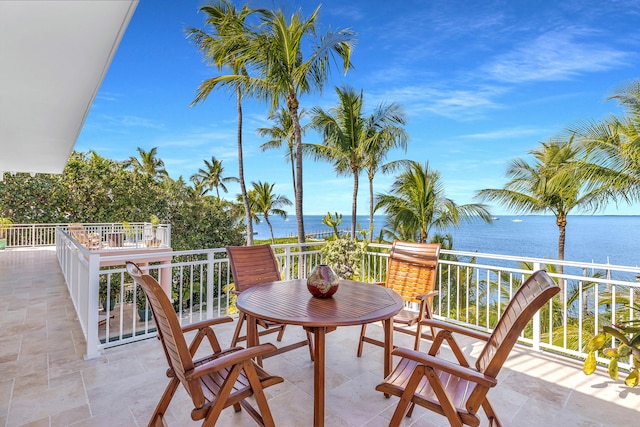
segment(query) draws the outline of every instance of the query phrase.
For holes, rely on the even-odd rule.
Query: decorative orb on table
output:
[[[307,287],[309,291],[314,297],[323,298],[331,297],[338,289],[339,281],[338,277],[329,265],[323,264],[315,266],[307,280]]]

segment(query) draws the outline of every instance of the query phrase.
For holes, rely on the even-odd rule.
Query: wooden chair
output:
[[[262,356],[276,349],[272,344],[266,344],[246,349],[235,347],[222,350],[211,326],[234,321],[228,317],[208,320],[181,327],[176,314],[169,299],[158,283],[152,276],[143,273],[137,265],[127,261],[127,270],[134,280],[144,291],[153,313],[153,318],[156,323],[158,337],[161,341],[169,367],[167,374],[170,381],[149,422],[149,426],[165,426],[164,415],[178,386],[181,382],[194,404],[191,416],[194,421],[203,420],[203,426],[214,426],[222,410],[230,406],[237,412],[244,408],[253,419],[261,426],[275,426],[263,389],[283,381],[281,377],[269,375],[251,359]],[[193,359],[205,336],[208,340],[213,353],[203,358]],[[184,332],[197,331],[192,343],[187,347]],[[253,395],[260,411],[251,406],[246,399]]]
[[[101,247],[101,238],[100,234],[87,232],[87,231],[83,224],[77,223],[71,223],[67,225],[67,229],[75,240],[90,250],[99,250]]]
[[[422,333],[422,325],[418,322],[426,318],[431,318],[431,305],[433,297],[439,292],[435,291],[436,273],[440,248],[440,244],[429,244],[399,241],[394,241],[391,250],[388,263],[386,281],[380,284],[392,289],[402,296],[406,303],[416,303],[420,305],[418,311],[404,309],[393,318],[395,331],[415,335],[414,350],[419,350],[420,340],[424,338],[432,339],[434,332],[432,327],[430,335]],[[357,356],[361,357],[364,341],[375,345],[384,346],[384,342],[365,336],[367,325],[362,325],[358,348]],[[418,324],[415,331],[407,328]]]
[[[282,280],[277,260],[270,245],[257,245],[255,246],[230,246],[226,247],[235,287],[234,293],[238,295],[246,289],[266,283]],[[285,325],[259,319],[257,324],[264,329],[257,334],[261,336],[278,332],[277,341],[281,341],[285,330]],[[310,333],[306,331],[307,339],[287,346],[282,347],[270,355],[271,356],[304,346],[309,346],[310,356],[313,361],[313,354],[312,339]],[[231,344],[233,346],[242,341],[246,341],[246,335],[241,335],[242,327],[246,320],[247,314],[240,312],[238,320]]]
[[[497,384],[497,375],[524,328],[538,310],[561,290],[545,271],[540,270],[534,273],[518,290],[507,306],[491,335],[485,334],[444,322],[428,319],[420,323],[435,327],[439,330],[428,354],[412,350],[399,348],[394,350],[393,354],[402,358],[392,373],[375,389],[389,395],[397,395],[400,399],[389,426],[399,426],[404,415],[410,416],[416,404],[447,417],[451,426],[477,426],[481,423],[477,413],[481,406],[489,420],[489,426],[501,426],[498,418],[487,398],[488,391]],[[487,342],[472,369],[454,338],[454,333],[482,340]],[[459,364],[436,357],[441,345],[446,339]]]

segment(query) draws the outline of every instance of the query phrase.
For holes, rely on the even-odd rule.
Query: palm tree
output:
[[[200,168],[197,173],[193,174],[189,179],[193,182],[198,181],[205,186],[206,191],[211,191],[214,187],[216,190],[216,195],[218,199],[220,198],[219,189],[220,187],[225,193],[228,191],[224,183],[233,182],[237,182],[239,178],[231,177],[223,177],[224,169],[222,165],[222,160],[217,160],[213,155],[210,161],[204,159],[205,168]]]
[[[363,92],[357,93],[350,87],[336,88],[339,100],[338,105],[326,111],[319,107],[314,107],[312,111],[312,126],[323,133],[323,144],[316,144],[312,146],[312,152],[316,159],[324,159],[333,163],[334,169],[338,175],[352,174],[353,180],[351,239],[355,238],[357,209],[357,198],[359,183],[359,175],[363,166],[367,148],[367,123],[362,111],[363,105]]]
[[[438,171],[429,169],[428,162],[423,165],[415,161],[408,161],[405,170],[398,175],[392,185],[390,193],[377,195],[376,209],[383,208],[386,212],[388,220],[387,224],[392,231],[400,230],[405,238],[410,237],[421,242],[427,242],[431,230],[444,231],[451,226],[457,226],[463,221],[468,221],[479,219],[490,222],[490,215],[484,204],[471,204],[459,205],[445,196],[443,184]]]
[[[275,241],[272,224],[269,220],[269,216],[277,215],[287,219],[287,212],[281,208],[285,206],[291,206],[292,202],[284,195],[276,194],[273,191],[275,184],[270,184],[266,182],[257,181],[259,182],[252,182],[253,189],[249,191],[252,195],[253,209],[255,213],[261,214],[269,227],[272,243],[275,244]]]
[[[406,161],[402,160],[386,163],[384,161],[391,149],[398,147],[406,151],[407,146],[408,136],[403,127],[405,123],[405,118],[404,113],[398,104],[393,103],[386,105],[380,104],[375,111],[369,118],[367,125],[367,149],[365,155],[363,167],[367,174],[369,182],[369,198],[370,202],[369,211],[369,229],[371,242],[373,238],[374,193],[373,186],[373,181],[376,173],[381,170],[384,173],[392,172],[406,165]]]
[[[190,179],[193,184],[193,191],[192,193],[195,199],[198,199],[204,196],[209,191],[207,183],[206,185],[200,176],[193,175]]]
[[[265,151],[269,149],[280,149],[286,142],[286,150],[285,158],[291,165],[291,171],[294,194],[294,199],[296,192],[295,165],[295,139],[293,123],[288,109],[284,108],[279,108],[281,109],[270,115],[270,119],[274,121],[274,126],[270,128],[258,128],[258,134],[262,137],[268,136],[271,139],[260,146],[261,150]],[[304,134],[309,125],[309,123],[301,127],[301,133]],[[302,109],[299,116],[301,118],[305,115],[306,111]]]
[[[164,166],[164,162],[159,158],[157,156],[157,146],[148,151],[143,150],[140,146],[137,150],[139,154],[139,158],[131,155],[123,164],[125,168],[130,168],[137,172],[148,175],[155,179],[163,179],[169,176]]]
[[[582,169],[592,186],[603,185],[608,186],[611,191],[611,200],[621,199],[629,204],[640,199],[640,80],[635,80],[623,86],[606,100],[616,100],[625,110],[625,115],[621,117],[612,117],[599,122],[592,122],[580,123],[574,128],[568,130],[571,136],[576,135],[576,140],[582,144],[586,152],[586,156]]]
[[[564,252],[567,220],[567,216],[573,209],[581,209],[596,212],[610,195],[609,189],[604,185],[588,187],[587,180],[581,171],[580,156],[580,147],[574,143],[573,135],[568,141],[553,141],[542,143],[539,148],[529,151],[534,160],[530,163],[520,157],[512,160],[507,170],[507,175],[511,180],[501,189],[485,189],[478,192],[476,196],[482,200],[495,201],[518,213],[537,213],[552,212],[555,216],[559,232],[558,243],[558,260],[564,260]],[[561,275],[563,271],[561,264],[558,269]]]
[[[250,81],[257,94],[271,100],[272,110],[276,109],[284,98],[293,124],[295,147],[295,208],[299,243],[305,242],[303,207],[302,131],[299,116],[299,99],[301,95],[322,88],[328,77],[330,66],[330,60],[335,54],[342,62],[345,73],[351,66],[350,59],[354,34],[348,30],[326,33],[318,38],[316,34],[316,22],[320,9],[319,5],[308,19],[304,19],[300,12],[294,13],[288,21],[281,10],[264,13],[261,29],[244,58],[259,72],[259,77]],[[310,44],[304,45],[308,36]]]
[[[197,95],[191,106],[204,101],[216,86],[229,86],[234,90],[236,97],[238,118],[237,133],[238,160],[238,179],[247,222],[247,245],[253,245],[253,227],[250,217],[250,204],[247,193],[244,176],[242,138],[242,99],[247,90],[246,83],[248,77],[245,58],[243,54],[252,36],[252,32],[248,29],[245,23],[248,17],[257,12],[264,13],[264,11],[252,10],[246,4],[241,10],[237,10],[231,0],[218,0],[217,2],[200,8],[201,11],[207,14],[206,25],[212,26],[213,32],[210,34],[203,30],[192,28],[188,30],[188,34],[199,49],[209,61],[221,70],[225,67],[231,68],[232,74],[217,76],[202,82],[199,87]]]

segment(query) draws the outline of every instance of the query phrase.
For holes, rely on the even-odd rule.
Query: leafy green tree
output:
[[[226,193],[228,190],[224,183],[233,182],[237,182],[239,178],[231,177],[223,177],[224,169],[222,164],[223,160],[217,160],[213,155],[210,161],[204,159],[205,168],[200,168],[197,173],[193,174],[190,179],[194,184],[196,179],[208,192],[215,188],[217,197],[220,198],[219,189],[221,189]]]
[[[0,181],[0,217],[10,217],[14,223],[55,223],[62,221],[64,209],[63,205],[66,193],[60,175],[37,174],[33,177],[26,173],[18,173],[16,174],[5,174],[3,181]]]
[[[172,247],[176,250],[189,250],[199,248],[217,248],[229,245],[242,245],[244,241],[244,226],[238,226],[236,217],[231,214],[231,208],[228,202],[211,196],[204,197],[197,203],[187,201],[173,206],[169,214],[169,219],[172,229]]]
[[[276,215],[286,219],[287,215],[286,211],[281,208],[292,205],[292,203],[286,196],[274,193],[274,188],[275,184],[270,184],[266,182],[257,181],[259,182],[252,182],[253,189],[250,192],[252,193],[253,211],[258,214],[262,215],[269,228],[271,236],[272,244],[275,244],[275,240],[272,225],[268,217],[270,216]]]
[[[188,35],[208,61],[220,70],[226,67],[230,69],[232,74],[217,76],[203,81],[198,88],[196,97],[191,105],[203,102],[217,86],[230,87],[236,95],[238,122],[237,127],[238,176],[245,213],[247,233],[247,245],[253,245],[253,227],[251,219],[250,204],[247,192],[244,174],[242,129],[243,123],[242,100],[248,89],[248,74],[244,52],[253,34],[247,26],[246,21],[250,16],[258,11],[250,9],[246,4],[238,11],[230,0],[220,0],[210,5],[205,5],[199,9],[207,15],[206,25],[212,28],[212,32],[208,33],[204,30],[193,28],[188,29]]]
[[[484,204],[471,204],[459,205],[445,196],[444,187],[438,171],[429,169],[428,162],[423,165],[415,161],[408,161],[406,167],[396,178],[389,193],[377,195],[376,209],[381,208],[385,210],[388,218],[387,227],[393,232],[401,232],[403,238],[407,240],[416,240],[420,242],[427,242],[431,230],[444,231],[451,226],[457,226],[463,221],[482,220],[490,223],[490,215]]]
[[[606,184],[588,188],[586,179],[580,169],[580,150],[571,137],[568,141],[553,141],[542,143],[540,147],[529,152],[534,157],[532,162],[519,158],[512,160],[507,170],[507,176],[511,178],[502,189],[485,189],[478,192],[477,196],[480,200],[495,201],[518,213],[537,213],[552,212],[555,216],[559,232],[558,243],[558,260],[564,260],[564,253],[566,233],[567,216],[573,209],[581,209],[589,211],[596,211],[603,205],[610,193]],[[561,275],[563,271],[561,264],[558,269]]]
[[[11,217],[14,223],[121,222],[147,222],[152,215],[172,224],[172,246],[176,249],[194,249],[216,247],[242,242],[244,227],[237,226],[238,217],[233,204],[224,201],[214,202],[215,197],[207,196],[196,197],[195,192],[181,177],[177,180],[167,179],[159,181],[148,175],[125,169],[122,163],[102,157],[93,152],[85,153],[73,152],[62,174],[38,174],[32,177],[27,174],[6,175],[4,181],[0,182],[0,217]]]
[[[164,179],[169,176],[165,168],[164,163],[157,155],[157,146],[148,151],[143,150],[140,146],[137,150],[139,154],[139,158],[131,155],[124,163],[126,168],[130,168],[139,173],[148,175],[155,179]]]
[[[294,13],[288,21],[281,10],[265,12],[260,31],[252,42],[244,57],[258,73],[258,77],[251,80],[251,86],[258,96],[264,96],[271,100],[272,111],[277,109],[283,99],[290,114],[294,129],[296,181],[295,190],[295,208],[299,243],[305,242],[303,212],[303,177],[302,160],[303,156],[302,133],[299,116],[299,99],[301,95],[322,88],[328,77],[330,66],[330,60],[334,55],[341,60],[345,71],[349,69],[353,38],[353,33],[347,29],[337,32],[329,32],[317,37],[316,22],[321,7],[317,7],[308,19],[304,19],[300,12]],[[237,76],[236,79],[244,79],[244,76]]]

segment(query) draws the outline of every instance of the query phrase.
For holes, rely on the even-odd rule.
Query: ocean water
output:
[[[557,258],[558,232],[554,216],[540,215],[526,215],[522,216],[500,216],[490,224],[479,222],[461,224],[458,228],[447,230],[453,237],[454,250],[471,251],[493,254],[505,254],[524,257]],[[569,216],[566,229],[565,260],[621,265],[636,266],[640,265],[640,216],[602,216],[577,215]],[[279,217],[271,218],[275,237],[283,237],[297,234],[295,216],[289,216],[286,221]],[[304,217],[306,233],[332,230],[322,223],[322,215],[309,215]],[[264,221],[254,226],[255,238],[262,239],[270,238],[268,227]],[[374,222],[374,237],[378,235],[380,228],[384,227],[385,216],[376,216]],[[362,228],[368,228],[368,216],[358,216],[357,220]],[[351,222],[350,216],[344,216],[340,229],[349,229]]]

